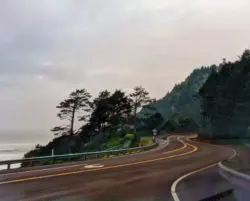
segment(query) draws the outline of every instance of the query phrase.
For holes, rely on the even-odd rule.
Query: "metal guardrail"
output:
[[[53,163],[60,159],[69,159],[69,160],[73,159],[86,160],[89,158],[100,158],[101,156],[108,155],[113,155],[117,154],[126,153],[137,151],[144,151],[152,149],[157,147],[158,145],[159,144],[155,143],[152,145],[141,147],[132,148],[124,149],[113,150],[94,152],[74,153],[71,154],[57,155],[50,156],[38,157],[27,158],[10,160],[2,161],[0,161],[0,165],[6,165],[8,170],[11,169],[11,165],[14,164],[18,164],[29,163],[29,166],[33,166],[31,165],[35,162],[41,162],[50,160]]]
[[[231,183],[234,187],[234,194],[237,200],[238,201],[249,201],[250,193],[250,175],[247,174],[240,171],[240,169],[234,168],[227,165],[224,163],[229,163],[233,161],[231,160],[235,160],[238,161],[238,157],[236,153],[236,151],[234,155],[234,156],[229,159],[222,161],[218,163],[219,168],[219,172],[221,176]]]
[[[219,171],[222,177],[226,179],[228,182],[232,184],[233,188],[233,193],[237,201],[249,201],[250,195],[250,176],[248,175],[235,170],[228,167],[221,162],[219,164]]]
[[[234,181],[239,179],[241,180],[240,184],[241,183],[245,182],[243,180],[247,181],[249,188],[250,180],[250,175],[245,174],[241,172],[240,172],[228,167],[221,162],[219,162],[220,173],[221,173],[224,178],[232,180],[232,177]],[[234,183],[236,182],[231,182]],[[250,188],[249,189],[250,191]]]
[[[235,176],[241,177],[245,179],[249,179],[249,183],[250,181],[250,175],[245,174],[241,172],[240,171],[242,165],[239,156],[235,150],[233,150],[234,154],[229,158],[225,160],[219,162],[218,165],[220,169],[220,173],[222,173],[224,177],[224,174],[237,175]],[[237,166],[236,166],[232,164],[237,164]]]

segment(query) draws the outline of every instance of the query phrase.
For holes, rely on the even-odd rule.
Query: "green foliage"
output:
[[[215,65],[194,70],[186,79],[185,81],[175,86],[172,91],[167,93],[165,97],[157,101],[150,99],[149,94],[143,87],[135,87],[133,93],[128,96],[120,90],[111,93],[107,90],[100,92],[99,96],[90,102],[90,95],[85,89],[73,91],[67,99],[63,100],[57,107],[59,110],[58,117],[66,122],[66,125],[53,127],[52,131],[61,136],[56,138],[46,146],[38,146],[33,150],[24,155],[25,157],[46,156],[51,155],[51,150],[54,149],[56,154],[62,154],[89,151],[93,151],[118,147],[127,146],[131,147],[135,146],[140,142],[144,144],[151,143],[151,140],[140,139],[140,134],[152,136],[152,129],[156,129],[169,132],[195,132],[202,128],[202,134],[206,137],[225,137],[229,138],[238,137],[250,137],[250,50],[246,50],[236,62],[228,62],[224,59],[222,63],[217,68]],[[74,126],[76,120],[86,122],[79,131],[75,131]],[[44,161],[44,163],[50,164],[52,161]],[[135,134],[131,134],[133,127]],[[21,164],[24,166],[30,165],[28,164]]]
[[[139,87],[137,93],[131,96],[136,98],[136,103],[121,90],[115,90],[113,94],[106,90],[101,92],[97,98],[90,102],[90,94],[84,89],[71,92],[68,98],[59,103],[57,107],[59,110],[58,117],[68,123],[68,124],[61,126],[55,126],[52,130],[58,137],[45,146],[38,146],[26,154],[25,157],[30,157],[47,156],[51,155],[51,151],[53,148],[56,154],[62,154],[91,151],[95,151],[113,148],[134,147],[139,138],[132,134],[126,134],[131,131],[131,125],[129,122],[131,118],[132,108],[136,105],[137,109],[150,100],[146,91],[141,87]],[[76,120],[79,121],[83,121],[87,122],[77,131],[75,131],[74,126]],[[26,166],[30,164],[24,163],[23,166]],[[48,161],[42,164],[49,163]],[[91,112],[90,115],[87,113]]]
[[[135,134],[133,134],[129,133],[125,135],[125,139],[129,140],[133,141],[131,140],[135,140]]]
[[[136,146],[136,139],[134,134],[128,133],[122,138],[116,133],[110,134],[112,135],[107,136],[106,140],[100,139],[100,136],[95,136],[99,138],[98,140],[92,139],[89,145],[82,142],[79,136],[64,135],[54,139],[54,140],[47,145],[43,146],[39,145],[33,150],[25,154],[25,158],[37,156],[50,156],[53,148],[55,156],[56,155],[72,153],[78,153],[92,151],[97,151],[117,149],[126,148],[131,148]],[[39,162],[34,162],[31,164],[27,162],[22,163],[22,167],[34,166],[39,165],[47,165],[57,163],[61,163],[65,162],[70,161],[69,159],[63,159],[54,161],[50,159]],[[73,160],[79,160],[82,158],[80,157],[72,159]],[[107,156],[102,156],[107,158],[112,157],[112,155]]]
[[[212,70],[215,66],[210,67],[203,67],[199,69],[195,69],[186,79],[185,81],[175,86],[171,92],[167,93],[165,97],[151,104],[150,107],[144,107],[138,116],[144,122],[144,126],[148,130],[155,128],[159,130],[164,130],[167,123],[171,124],[175,127],[174,122],[169,121],[176,117],[174,116],[179,116],[192,119],[198,126],[201,124],[200,105],[200,101],[197,97],[200,88],[206,81]],[[149,118],[154,118],[158,119],[148,128],[149,122],[154,122]],[[158,116],[155,115],[158,114]]]
[[[98,97],[94,100],[92,105],[93,109],[89,122],[93,129],[97,131],[97,132],[104,131],[109,128],[116,127],[120,124],[124,124],[129,116],[131,112],[131,103],[129,99],[125,94],[125,93],[119,90],[116,90],[112,95],[110,92],[106,91],[101,92]]]
[[[122,142],[123,142],[121,138],[118,137],[120,136],[115,135],[117,136],[112,137],[106,142],[102,145],[103,150],[104,149],[119,148],[121,146]]]
[[[203,129],[202,131],[203,135],[208,136],[215,138],[249,137],[249,132],[250,118],[249,119],[250,110],[250,51],[246,50],[238,60],[234,62],[228,62],[224,61],[219,67],[218,69],[213,71],[209,77],[207,81],[200,90],[199,93],[201,100],[201,104],[203,120]]]
[[[159,112],[156,112],[156,113],[149,115],[146,116],[149,118],[144,117],[138,120],[138,130],[143,130],[145,134],[145,131],[150,131],[151,133],[153,129],[158,128],[157,125],[162,125],[163,122],[165,122],[163,117],[162,116]]]
[[[111,139],[109,139],[101,145],[102,149],[105,150],[115,148],[113,149],[125,148],[133,147],[135,146],[135,142],[136,138],[134,134],[127,133],[122,139],[118,134],[112,134],[110,138]],[[126,147],[125,146],[126,144]]]
[[[45,146],[41,146],[37,147],[33,150],[30,151],[24,155],[25,158],[43,156],[50,156],[52,152],[52,149],[54,149],[54,154],[56,155],[72,153],[77,153],[86,151],[84,143],[82,142],[80,137],[78,136],[64,135],[54,139]],[[29,162],[25,163],[23,163],[22,166],[24,167],[29,165]],[[45,161],[41,164],[43,164],[50,163]],[[32,165],[35,165],[39,163],[40,162],[36,162]]]
[[[167,121],[165,125],[164,125],[162,129],[168,132],[176,132],[178,133],[183,132],[187,133],[188,132],[195,132],[199,130],[199,127],[195,121],[191,118],[187,118],[176,116]]]

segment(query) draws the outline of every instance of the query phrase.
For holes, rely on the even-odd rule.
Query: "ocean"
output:
[[[49,141],[53,139],[53,134],[48,131],[0,131],[0,159],[1,161],[5,160],[18,159],[23,158],[24,154],[35,147],[37,144],[44,145],[48,143]],[[15,168],[20,167],[20,164],[15,164],[17,165],[12,165],[11,168]],[[0,165],[0,169],[4,169],[7,167],[1,166]]]

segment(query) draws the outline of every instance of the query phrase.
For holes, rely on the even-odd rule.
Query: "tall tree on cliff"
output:
[[[95,131],[100,132],[107,122],[108,120],[108,111],[110,110],[110,106],[109,101],[111,94],[109,91],[105,90],[100,92],[98,97],[93,100],[92,108],[93,110],[92,114],[91,114],[89,122],[91,126]]]
[[[78,121],[84,121],[86,120],[88,116],[88,112],[90,111],[90,105],[91,105],[90,101],[91,95],[84,89],[78,89],[70,93],[69,97],[61,102],[59,104],[57,107],[60,111],[57,115],[61,120],[65,120],[69,122],[66,126],[58,126],[53,128],[52,131],[55,132],[55,135],[62,134],[67,134],[74,135],[75,131],[74,127],[76,119],[78,119]]]
[[[90,118],[90,121],[89,121],[93,128],[99,132],[104,130],[107,128],[115,127],[119,125],[124,123],[130,114],[131,112],[131,103],[130,99],[126,96],[124,92],[117,90],[112,94],[108,91],[107,90],[100,92],[99,96],[93,101],[93,111]]]
[[[141,86],[135,86],[134,89],[133,93],[130,94],[130,97],[132,101],[132,113],[134,120],[134,131],[136,134],[137,113],[142,107],[147,105],[150,104],[156,100],[150,98],[149,95],[149,93]]]

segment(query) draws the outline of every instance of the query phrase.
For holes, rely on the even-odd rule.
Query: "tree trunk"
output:
[[[134,114],[134,131],[135,135],[137,131],[136,127],[137,119],[137,105],[135,105]]]
[[[74,106],[73,108],[71,121],[70,130],[70,135],[74,135],[74,123],[75,115],[76,107]]]
[[[137,114],[136,116],[137,112],[137,107],[138,101],[137,97],[138,98],[136,95],[135,99],[134,112],[134,133],[135,135],[137,131],[136,126],[136,120]]]

